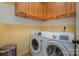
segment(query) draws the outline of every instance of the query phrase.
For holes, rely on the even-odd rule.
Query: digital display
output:
[[[68,41],[69,40],[69,36],[67,35],[60,35],[59,38],[61,40],[67,40]]]
[[[40,31],[38,34],[39,35],[41,35]]]

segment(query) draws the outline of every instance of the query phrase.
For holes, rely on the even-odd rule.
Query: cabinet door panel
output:
[[[32,5],[35,5],[32,7],[33,11],[32,9],[32,13],[36,18],[37,14],[37,2],[36,2]]]
[[[72,4],[73,3],[69,2],[67,4],[67,14],[71,13],[72,11]]]
[[[17,3],[16,4],[16,14],[22,16],[27,16],[28,12],[28,3],[20,2],[22,3],[19,2]]]
[[[41,19],[45,18],[44,17],[44,8],[43,4],[39,3],[37,3],[37,17]]]
[[[32,16],[37,17],[37,6],[36,2],[29,2],[29,15]]]
[[[76,3],[74,2],[70,2],[68,3],[67,4],[67,16],[75,16],[76,12]]]
[[[20,14],[18,13],[21,12],[21,3],[16,3],[16,14]]]
[[[53,2],[50,2],[46,4],[46,18],[55,18],[55,14],[56,16],[55,11],[56,13],[55,7]]]
[[[59,2],[55,4],[56,8],[56,16],[59,16],[66,15],[67,10],[66,7],[67,7],[65,2]]]
[[[74,2],[72,2],[72,12],[76,12],[76,3]]]
[[[72,13],[76,11],[76,3],[72,2],[68,2],[70,3],[67,3],[67,11],[70,13]]]

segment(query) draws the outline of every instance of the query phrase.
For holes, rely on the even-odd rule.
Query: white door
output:
[[[78,39],[79,41],[79,2],[77,2],[76,5],[76,39]],[[79,45],[77,45],[77,54],[79,57]]]

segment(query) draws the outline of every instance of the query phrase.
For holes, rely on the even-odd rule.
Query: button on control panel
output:
[[[52,38],[55,39],[57,38],[57,35],[52,35]]]

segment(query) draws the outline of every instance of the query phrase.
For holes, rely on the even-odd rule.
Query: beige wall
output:
[[[10,24],[0,24],[0,47],[5,45],[8,44],[16,44],[17,46],[17,55],[24,55],[25,53],[29,53],[29,43],[30,35],[32,31],[39,31],[40,28],[38,26],[24,25],[16,25],[12,24],[14,25]]]
[[[41,26],[41,30],[43,31],[47,31],[58,32],[63,32],[64,30],[64,25],[60,24],[62,25],[57,25],[45,26]],[[71,32],[75,33],[76,29],[76,28],[75,24],[69,24],[71,25],[66,25],[66,32]]]
[[[41,29],[41,30],[46,31],[61,32],[65,31],[64,30],[64,25],[66,28],[66,32],[74,32],[75,34],[76,30],[76,18],[74,17],[70,17],[68,18],[56,19],[51,20],[44,22],[40,23],[42,24]]]

